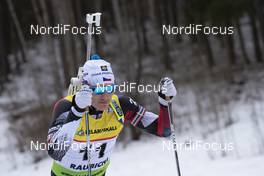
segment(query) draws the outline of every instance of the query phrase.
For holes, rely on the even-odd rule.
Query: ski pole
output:
[[[88,107],[85,113],[86,133],[86,138],[87,150],[87,154],[88,170],[88,176],[92,176],[91,172],[90,161],[90,140],[89,125],[89,110]]]
[[[177,149],[176,137],[176,133],[174,125],[173,117],[172,106],[172,102],[170,101],[168,101],[168,108],[170,123],[171,131],[171,135],[173,136],[171,136],[173,144],[173,147],[175,155],[176,164],[178,176],[181,176],[180,165],[179,166],[179,161]]]
[[[92,34],[91,30],[92,32],[93,23],[95,23],[95,26],[100,26],[100,21],[101,13],[96,13],[92,14],[86,14],[86,22],[88,23],[87,36],[87,51],[86,56],[88,61],[90,58],[92,46],[91,47]],[[86,132],[86,136],[87,152],[88,171],[88,176],[92,176],[91,172],[90,161],[91,158],[90,153],[90,141],[89,124],[89,109],[88,107],[85,113]]]

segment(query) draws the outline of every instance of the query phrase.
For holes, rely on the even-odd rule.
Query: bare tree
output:
[[[238,34],[239,42],[243,57],[246,64],[250,64],[250,62],[247,51],[246,52],[245,41],[241,28],[241,25],[239,21],[239,19],[236,20],[236,25]]]
[[[122,65],[126,65],[127,66],[122,68],[121,72],[125,73],[127,82],[132,80],[132,74],[131,76],[132,70],[130,62],[132,62],[132,57],[133,59],[131,52],[131,47],[129,47],[129,35],[127,29],[124,25],[124,21],[127,21],[123,19],[124,17],[121,13],[120,1],[118,0],[112,0],[112,4],[114,12],[115,22],[119,34],[120,34],[118,38],[120,48],[119,49],[120,56],[122,60]]]
[[[0,4],[0,39],[1,37],[0,44],[0,83],[0,93],[3,91],[4,87],[4,83],[8,81],[8,76],[11,70],[10,69],[10,64],[8,58],[8,53],[7,49],[9,41],[8,36],[8,28],[4,25],[8,25],[8,17],[5,17],[6,9],[6,5],[4,1],[1,1]]]
[[[60,73],[60,67],[58,61],[59,60],[58,56],[55,51],[56,47],[56,44],[54,39],[49,35],[44,35],[46,36],[41,36],[42,41],[44,44],[44,48],[40,49],[43,56],[49,59],[49,61],[52,73],[54,77],[53,82],[53,89],[55,94],[57,98],[62,96],[63,88]],[[39,25],[43,25],[48,26],[51,24],[49,17],[49,13],[47,7],[47,1],[45,0],[40,0],[38,5],[37,1],[31,0],[31,2],[37,21]],[[40,14],[40,10],[42,11],[42,15]]]
[[[236,58],[234,43],[233,36],[231,35],[226,35],[225,37],[226,41],[226,45],[227,45],[226,49],[227,49],[228,58],[230,66],[232,66],[236,64],[237,63]]]
[[[201,42],[200,43],[204,46],[205,50],[205,52],[207,59],[207,64],[209,69],[210,69],[215,66],[215,63],[213,54],[212,47],[210,42],[210,38],[206,35],[203,34],[200,36],[201,40],[200,38]]]
[[[74,53],[74,41],[71,34],[70,33],[66,33],[66,34],[59,38],[59,40],[61,51],[61,60],[63,67],[63,71],[65,79],[64,83],[65,88],[69,83],[71,76],[76,75],[77,69],[76,61],[76,57]],[[69,11],[72,11],[70,3],[70,0],[67,0],[62,3],[61,2],[57,0],[52,0],[54,1],[51,1],[53,12],[53,16],[55,17],[55,21],[59,24],[70,24],[71,22],[70,18],[71,14],[69,14]]]
[[[164,36],[161,31],[159,31],[159,35],[161,35],[161,40],[162,44],[160,50],[161,48],[162,57],[161,55],[162,61],[166,70],[170,70],[170,72],[173,68],[172,67],[172,61],[170,55],[170,47],[169,42],[165,34]],[[157,28],[160,29],[165,19],[166,20],[168,19],[166,18],[168,15],[166,12],[164,15],[164,11],[162,9],[163,5],[164,5],[162,1],[156,0],[155,3],[155,9],[157,24]]]
[[[8,4],[8,8],[10,12],[12,19],[14,23],[15,27],[18,37],[19,41],[21,45],[22,50],[23,62],[26,62],[27,60],[27,55],[28,57],[27,50],[27,46],[23,33],[20,23],[17,17],[16,10],[15,12],[14,6],[12,0],[6,0],[7,4]]]
[[[255,57],[257,62],[263,62],[262,54],[260,44],[258,31],[255,17],[253,12],[249,12],[249,16],[251,28],[252,33],[253,37],[254,48],[255,52]]]

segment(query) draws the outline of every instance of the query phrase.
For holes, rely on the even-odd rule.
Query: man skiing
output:
[[[53,111],[53,120],[48,132],[48,153],[54,160],[51,170],[51,176],[86,176],[90,168],[92,176],[104,176],[110,161],[109,158],[114,148],[117,138],[121,131],[125,122],[130,122],[133,126],[144,130],[149,133],[162,137],[170,136],[171,132],[170,127],[170,122],[168,112],[168,103],[177,93],[175,86],[170,78],[163,78],[160,83],[161,88],[158,94],[160,107],[159,115],[150,112],[130,98],[125,96],[118,96],[114,94],[115,86],[115,78],[110,63],[102,59],[98,55],[94,55],[84,64],[83,69],[82,87],[75,95],[66,97],[58,101],[55,105]],[[89,146],[87,146],[86,135],[85,111],[89,110],[88,122],[89,128]]]

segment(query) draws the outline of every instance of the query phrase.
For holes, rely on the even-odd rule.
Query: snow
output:
[[[130,143],[126,148],[122,148],[121,145],[118,146],[111,159],[111,163],[107,173],[108,176],[131,176],[140,175],[149,176],[172,175],[177,175],[174,154],[172,150],[163,150],[163,139],[154,138],[148,140]],[[178,150],[182,175],[187,176],[238,176],[262,176],[264,171],[263,163],[264,161],[264,156],[259,156],[243,158],[239,159],[235,158],[223,158],[215,160],[210,160],[204,151],[200,151]],[[22,176],[31,175],[45,176],[49,175],[50,168],[52,163],[51,159],[48,158],[36,164],[28,165],[21,165],[16,169],[8,170],[2,169],[2,175],[16,176],[18,175]]]

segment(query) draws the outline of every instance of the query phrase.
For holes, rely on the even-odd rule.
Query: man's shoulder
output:
[[[121,107],[123,111],[127,112],[129,110],[134,110],[138,108],[138,103],[134,101],[131,97],[124,95],[116,95],[120,104]]]
[[[118,101],[122,107],[122,104],[124,104],[128,103],[130,98],[129,97],[124,95],[119,95],[115,94],[112,96],[112,100]]]
[[[73,96],[66,96],[62,98],[57,101],[54,106],[54,110],[63,110],[61,109],[65,110],[70,108],[72,104],[73,98]]]
[[[73,101],[73,95],[70,95],[66,96],[60,100],[65,100],[71,102]]]

